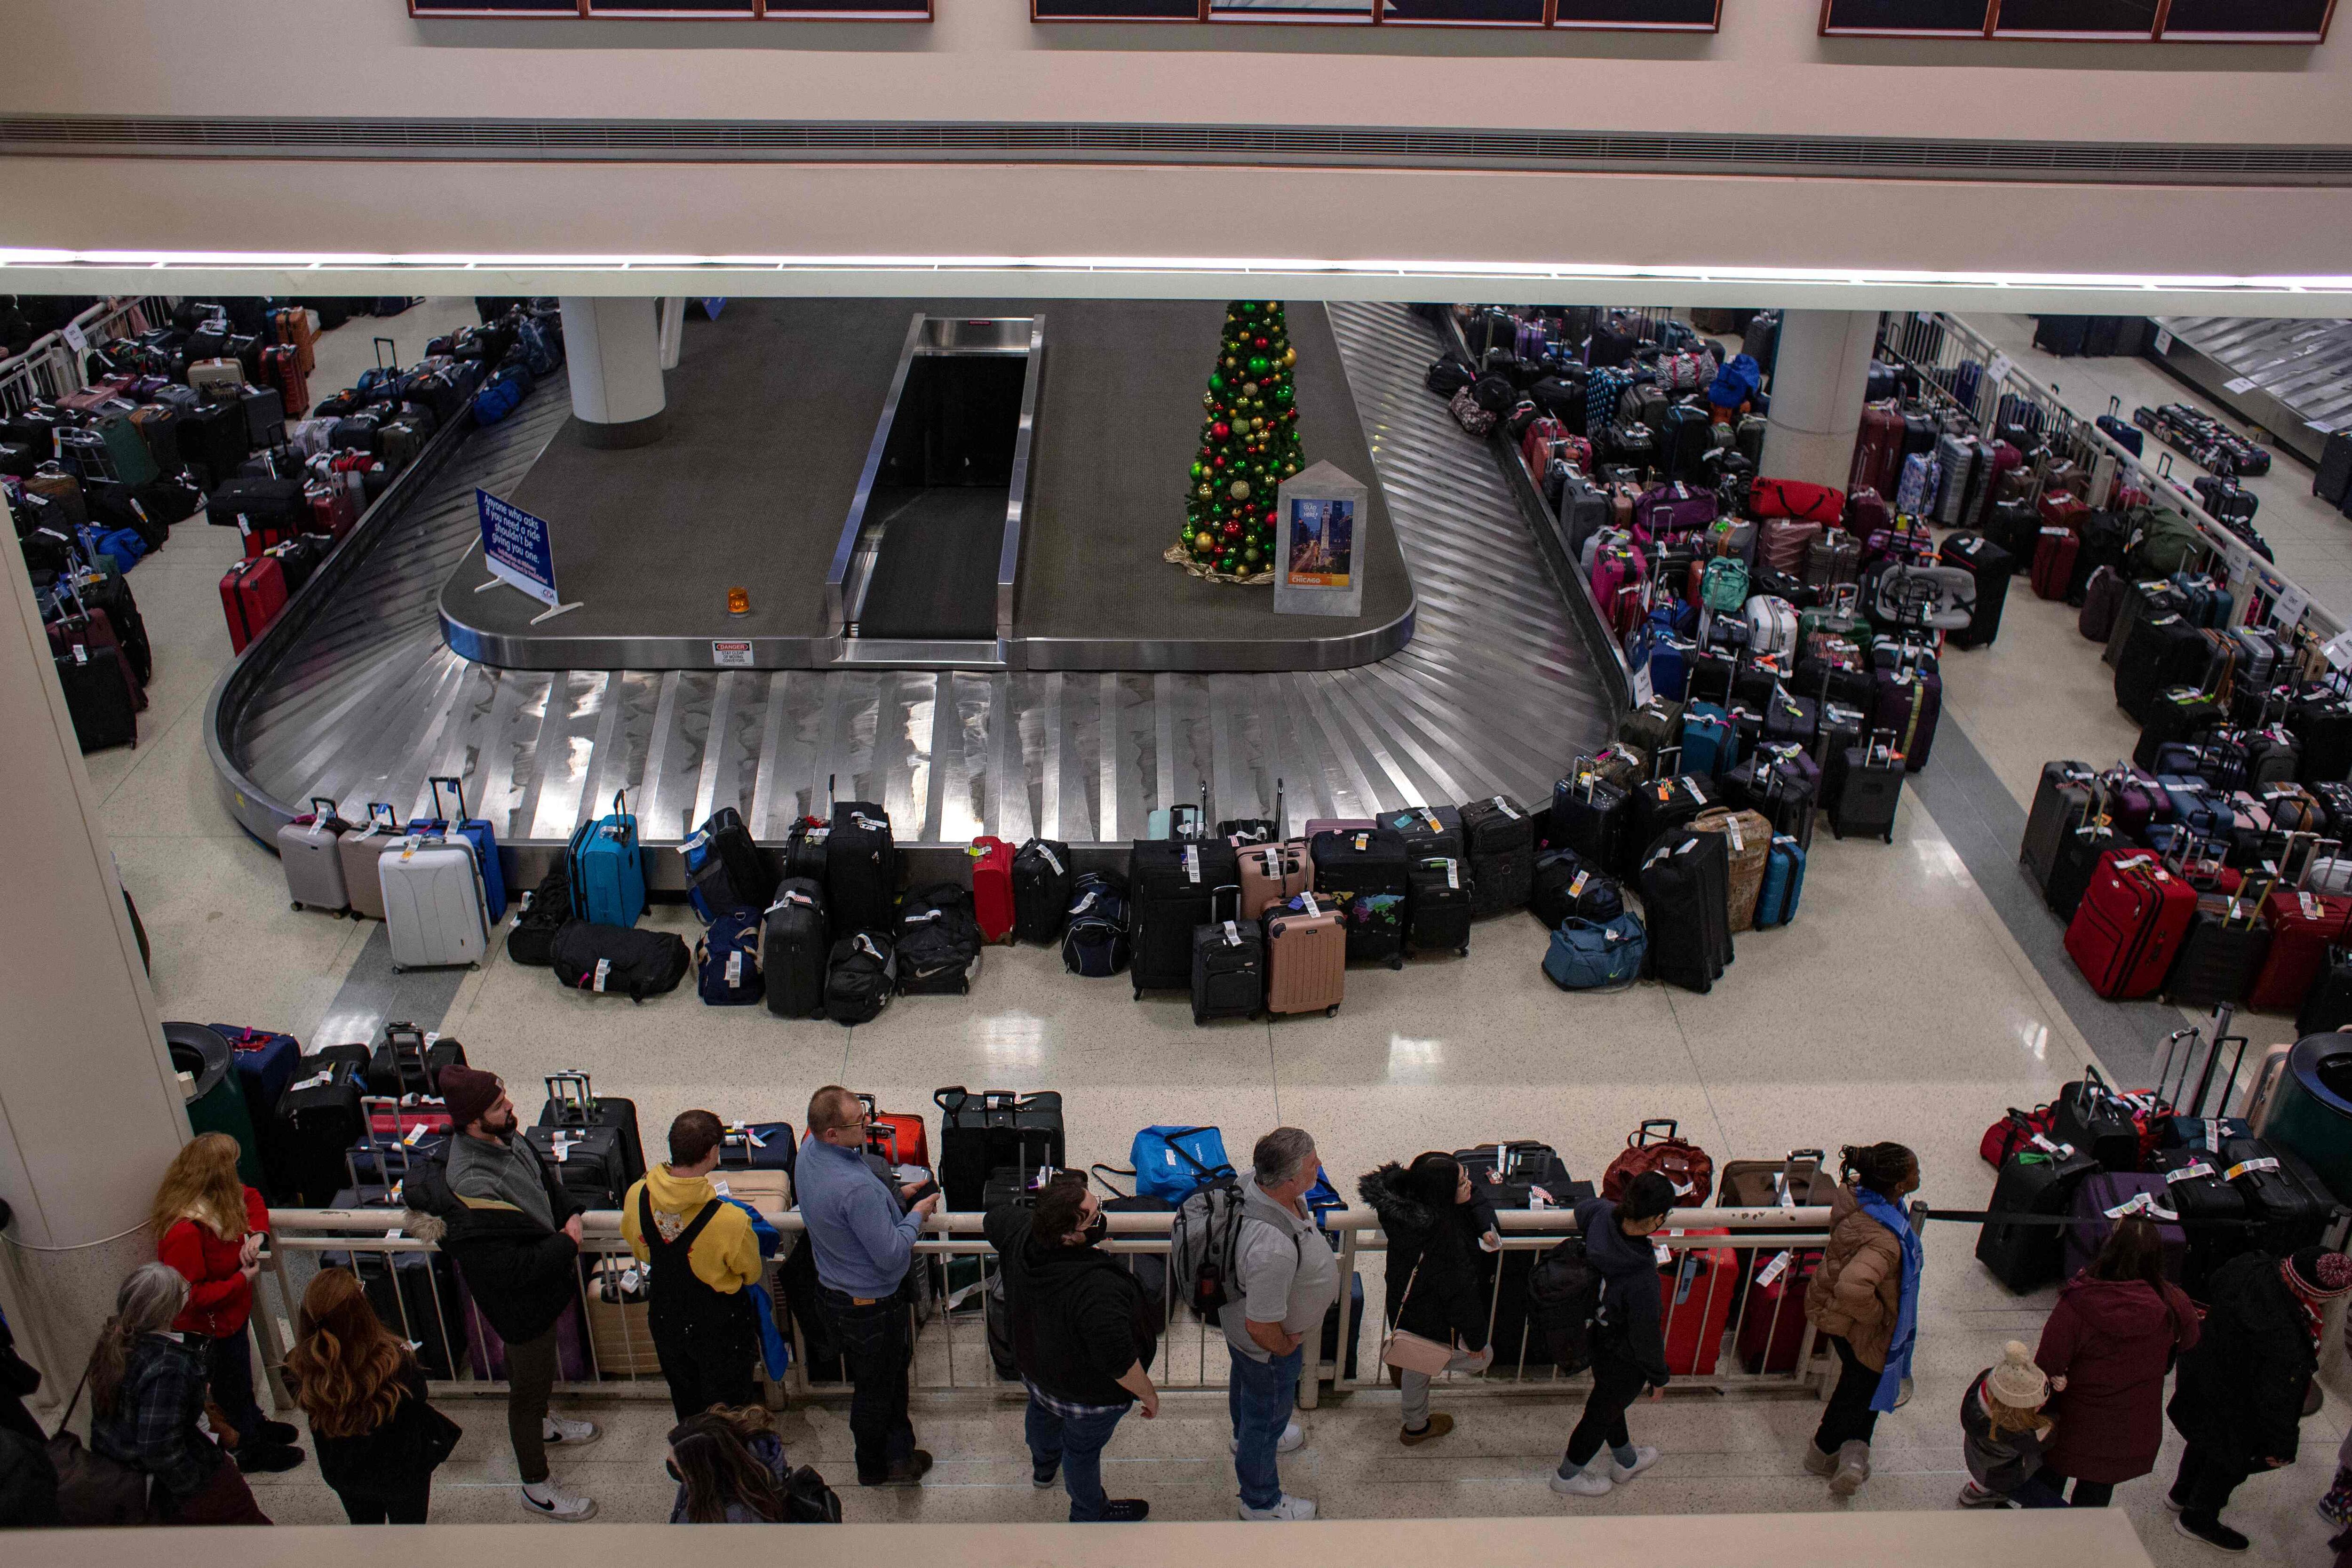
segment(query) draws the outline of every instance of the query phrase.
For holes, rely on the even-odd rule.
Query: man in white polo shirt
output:
[[[1302,1368],[1304,1338],[1318,1331],[1339,1289],[1337,1259],[1302,1198],[1322,1172],[1314,1142],[1305,1131],[1284,1127],[1264,1135],[1254,1147],[1252,1174],[1242,1182],[1244,1199],[1234,1247],[1234,1289],[1220,1316],[1231,1353],[1229,1402],[1239,1494],[1238,1516],[1244,1521],[1304,1520],[1315,1518],[1314,1501],[1288,1496],[1281,1489],[1276,1454],[1297,1447],[1303,1436],[1290,1420]]]

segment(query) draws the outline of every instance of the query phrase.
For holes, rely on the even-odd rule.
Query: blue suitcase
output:
[[[1781,834],[1772,838],[1754,920],[1758,929],[1782,926],[1790,922],[1798,910],[1805,868],[1805,852],[1794,837]]]
[[[1685,709],[1681,744],[1681,771],[1687,774],[1708,779],[1719,777],[1733,763],[1737,734],[1726,710],[1712,703],[1694,702]]]
[[[744,1122],[728,1122],[722,1131],[719,1167],[721,1172],[732,1169],[781,1169],[789,1173],[795,1169],[797,1146],[791,1124],[781,1121]]]
[[[615,793],[613,813],[576,829],[569,847],[574,916],[597,924],[634,926],[648,908],[636,820],[626,809],[625,790]]]
[[[2123,416],[2120,397],[2111,397],[2108,412],[2097,417],[2095,423],[2098,428],[2136,457],[2143,456],[2144,432]]]
[[[410,821],[405,830],[411,834],[441,835],[453,832],[468,839],[473,845],[483,888],[485,912],[492,925],[503,918],[507,905],[506,889],[494,830],[488,820],[466,817],[461,778],[437,777],[428,780],[433,795],[435,817]],[[449,801],[456,808],[454,816],[444,816],[443,784],[449,785]]]

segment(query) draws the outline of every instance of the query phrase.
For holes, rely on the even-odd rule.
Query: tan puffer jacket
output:
[[[1901,1246],[1895,1235],[1862,1210],[1851,1187],[1842,1184],[1832,1198],[1830,1240],[1822,1262],[1810,1284],[1805,1305],[1807,1319],[1819,1331],[1847,1338],[1860,1362],[1874,1370],[1884,1370],[1899,1310],[1902,1276]]]

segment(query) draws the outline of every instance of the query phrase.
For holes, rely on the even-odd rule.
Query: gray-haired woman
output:
[[[169,1326],[185,1304],[190,1288],[186,1279],[168,1264],[152,1261],[132,1271],[119,1289],[116,1312],[106,1323],[92,1353],[88,1374],[92,1401],[91,1447],[151,1477],[151,1502],[161,1521],[177,1524],[269,1524],[237,1468],[199,1425],[205,1407],[208,1367],[205,1350]]]

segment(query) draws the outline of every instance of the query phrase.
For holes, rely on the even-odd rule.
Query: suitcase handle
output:
[[[373,340],[378,369],[397,371],[397,353],[394,339],[379,336]],[[392,351],[388,362],[384,350]]]
[[[368,816],[371,824],[380,820],[386,826],[397,830],[399,826],[396,809],[388,802],[371,802],[368,807]]]
[[[462,825],[467,814],[462,794],[462,777],[446,776],[428,779],[434,790],[436,813],[439,809],[439,786],[445,783],[449,785],[451,797],[456,802],[457,809],[448,818],[451,822]]]
[[[1652,1142],[1652,1129],[1663,1127],[1665,1131],[1659,1142],[1679,1142],[1678,1121],[1671,1118],[1644,1119],[1634,1133],[1630,1135],[1627,1142],[1629,1147],[1637,1148],[1645,1146]]]
[[[313,808],[315,821],[321,824],[336,818],[337,811],[337,803],[332,797],[310,796],[308,804]]]
[[[568,1124],[568,1119],[576,1112],[580,1125],[587,1125],[593,1102],[589,1074],[575,1069],[547,1075],[545,1082],[551,1105],[558,1116],[557,1125]]]

